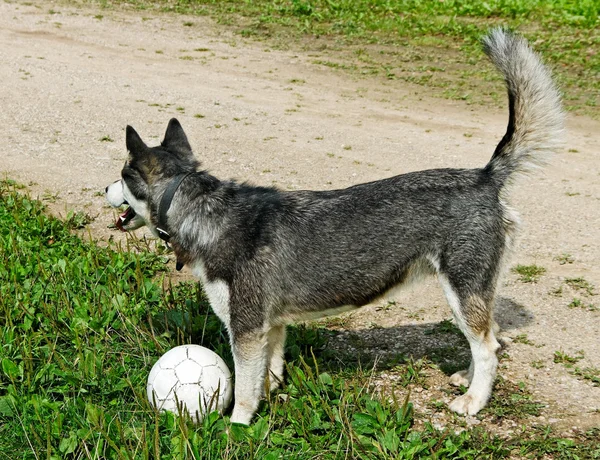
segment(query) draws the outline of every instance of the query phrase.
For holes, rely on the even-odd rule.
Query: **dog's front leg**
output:
[[[268,390],[272,391],[279,387],[279,386],[283,380],[284,366],[284,350],[286,335],[286,325],[279,325],[271,327],[267,334],[268,348],[268,369],[267,382],[269,387]]]
[[[249,425],[253,415],[257,409],[261,397],[264,393],[264,386],[268,355],[267,335],[261,331],[248,332],[238,336],[232,334],[232,347],[235,369],[235,403],[231,419],[232,423],[239,423]]]

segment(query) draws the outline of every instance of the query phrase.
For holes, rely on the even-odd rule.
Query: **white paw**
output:
[[[479,398],[474,397],[468,393],[463,395],[456,398],[449,406],[451,410],[459,414],[466,415],[474,415],[478,413],[485,405],[485,401]]]
[[[254,411],[248,409],[240,405],[236,404],[233,411],[230,421],[234,423],[246,425],[250,425],[250,422],[254,413]]]
[[[471,382],[470,382],[468,370],[464,370],[454,373],[450,378],[450,384],[458,387],[462,386],[467,387],[469,386]]]

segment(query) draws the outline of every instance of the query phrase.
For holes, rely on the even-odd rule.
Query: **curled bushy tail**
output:
[[[482,39],[484,51],[504,77],[508,91],[509,103],[509,120],[506,134],[498,145],[489,163],[485,168],[500,185],[504,185],[516,173],[526,172],[534,166],[543,163],[545,154],[555,151],[561,144],[563,131],[563,115],[559,93],[553,82],[549,71],[542,63],[539,56],[531,48],[526,40],[504,29],[498,28],[492,30]]]

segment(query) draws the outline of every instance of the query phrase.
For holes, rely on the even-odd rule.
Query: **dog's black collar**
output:
[[[175,193],[185,178],[192,174],[191,171],[190,173],[182,174],[175,176],[168,185],[160,201],[158,209],[158,220],[156,228],[159,237],[168,244],[171,237],[168,231],[167,218],[167,213],[171,205]]]

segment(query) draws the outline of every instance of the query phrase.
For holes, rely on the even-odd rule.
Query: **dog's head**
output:
[[[106,197],[110,205],[116,208],[127,205],[125,212],[117,219],[116,226],[123,231],[131,231],[146,225],[156,235],[155,218],[157,205],[156,194],[164,190],[165,185],[174,177],[183,173],[194,172],[200,164],[194,157],[189,143],[181,125],[176,119],[171,119],[161,145],[154,147],[148,147],[132,127],[127,125],[126,134],[126,145],[129,156],[121,172],[121,179],[106,187]]]

